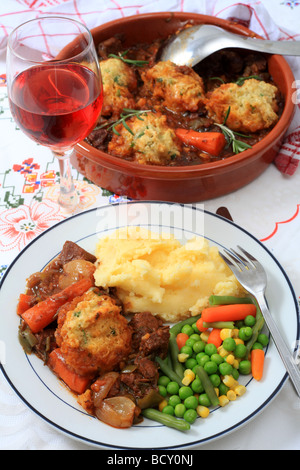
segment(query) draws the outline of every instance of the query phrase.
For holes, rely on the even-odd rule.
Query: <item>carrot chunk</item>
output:
[[[193,146],[210,154],[214,156],[218,156],[224,148],[226,144],[226,139],[223,133],[219,132],[198,132],[193,130],[178,128],[175,131],[177,137],[184,143],[189,146]]]
[[[260,349],[253,349],[251,352],[251,369],[253,378],[258,381],[262,378],[263,374],[265,355],[264,350]]]
[[[49,358],[49,365],[53,372],[60,377],[71,390],[79,394],[84,393],[89,385],[91,379],[86,377],[81,376],[69,368],[64,359],[59,348],[57,348],[50,353]]]
[[[83,279],[67,287],[59,293],[55,294],[26,310],[21,316],[33,333],[37,333],[47,326],[53,321],[58,308],[65,304],[65,303],[74,299],[74,298],[83,294],[93,285],[91,279]]]
[[[234,304],[232,305],[222,305],[214,307],[208,307],[202,311],[202,318],[205,323],[211,323],[221,321],[234,321],[243,320],[249,315],[256,316],[256,306],[253,304]]]

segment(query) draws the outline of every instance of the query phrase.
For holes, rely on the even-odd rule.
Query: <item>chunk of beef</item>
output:
[[[63,248],[59,256],[60,261],[63,265],[73,260],[78,259],[83,259],[92,263],[96,262],[96,257],[85,250],[72,241],[66,241],[64,244]]]

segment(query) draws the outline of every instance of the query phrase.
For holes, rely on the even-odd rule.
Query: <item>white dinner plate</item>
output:
[[[1,368],[9,383],[20,398],[40,417],[59,431],[71,437],[100,448],[113,449],[176,449],[190,448],[217,439],[239,428],[257,415],[268,405],[284,384],[287,378],[287,374],[274,345],[271,339],[266,354],[264,377],[259,383],[247,376],[240,376],[240,382],[245,384],[247,388],[246,394],[224,407],[213,410],[207,419],[198,418],[189,431],[181,432],[145,419],[142,423],[129,429],[115,429],[88,415],[77,403],[75,398],[36,356],[25,354],[18,341],[18,331],[19,319],[16,312],[18,294],[24,291],[27,277],[31,274],[44,268],[51,260],[57,256],[66,240],[74,241],[90,252],[94,252],[98,239],[120,227],[129,225],[145,227],[155,232],[171,233],[183,243],[195,235],[204,236],[213,245],[230,249],[240,245],[255,256],[262,264],[267,272],[268,284],[266,295],[269,307],[287,343],[292,350],[299,338],[299,311],[296,297],[288,277],[274,256],[253,236],[232,222],[193,206],[169,203],[137,201],[110,205],[84,212],[62,221],[46,231],[31,242],[19,255],[9,267],[1,283],[0,298],[0,348]]]

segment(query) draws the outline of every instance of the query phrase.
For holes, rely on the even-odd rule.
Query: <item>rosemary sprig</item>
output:
[[[239,86],[242,86],[245,81],[249,79],[252,79],[263,80],[262,78],[256,75],[250,75],[252,76],[239,77],[237,81],[236,80],[236,84]]]
[[[232,146],[232,151],[236,154],[243,152],[244,150],[252,148],[252,146],[236,138],[236,136],[245,137],[243,138],[247,138],[251,137],[237,132],[233,131],[226,126],[226,123],[230,113],[230,107],[229,105],[226,115],[222,124],[215,123],[222,131],[227,141],[229,146]]]
[[[118,55],[114,54],[109,54],[108,57],[120,59],[124,62],[128,64],[134,65],[139,67],[149,63],[150,62],[146,60],[142,60],[126,59],[125,57],[129,50],[127,50],[122,53],[119,52]]]
[[[120,116],[120,119],[117,120],[112,122],[108,122],[101,125],[96,128],[98,129],[106,127],[108,128],[106,129],[112,129],[112,130],[115,134],[119,136],[120,134],[116,129],[117,124],[123,124],[127,131],[134,135],[134,134],[126,122],[126,120],[134,116],[143,121],[143,118],[140,116],[145,113],[151,112],[151,110],[138,110],[127,108],[123,108],[123,111]]]

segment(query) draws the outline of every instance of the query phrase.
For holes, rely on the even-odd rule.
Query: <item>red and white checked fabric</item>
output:
[[[288,31],[276,25],[265,6],[268,4],[270,10],[275,3],[257,1],[235,2],[232,0],[91,0],[6,0],[0,5],[0,55],[6,48],[8,35],[17,26],[24,22],[37,17],[57,15],[76,19],[91,28],[112,20],[128,16],[151,12],[168,11],[180,11],[193,12],[216,16],[221,18],[234,20],[243,24],[266,39],[279,40],[300,40],[300,34],[296,31]],[[288,58],[295,77],[295,98],[296,110],[294,118],[276,158],[275,163],[279,171],[286,175],[292,176],[298,167],[300,156],[300,96],[298,97],[297,88],[300,84],[300,58]],[[280,5],[287,3],[282,1]]]

